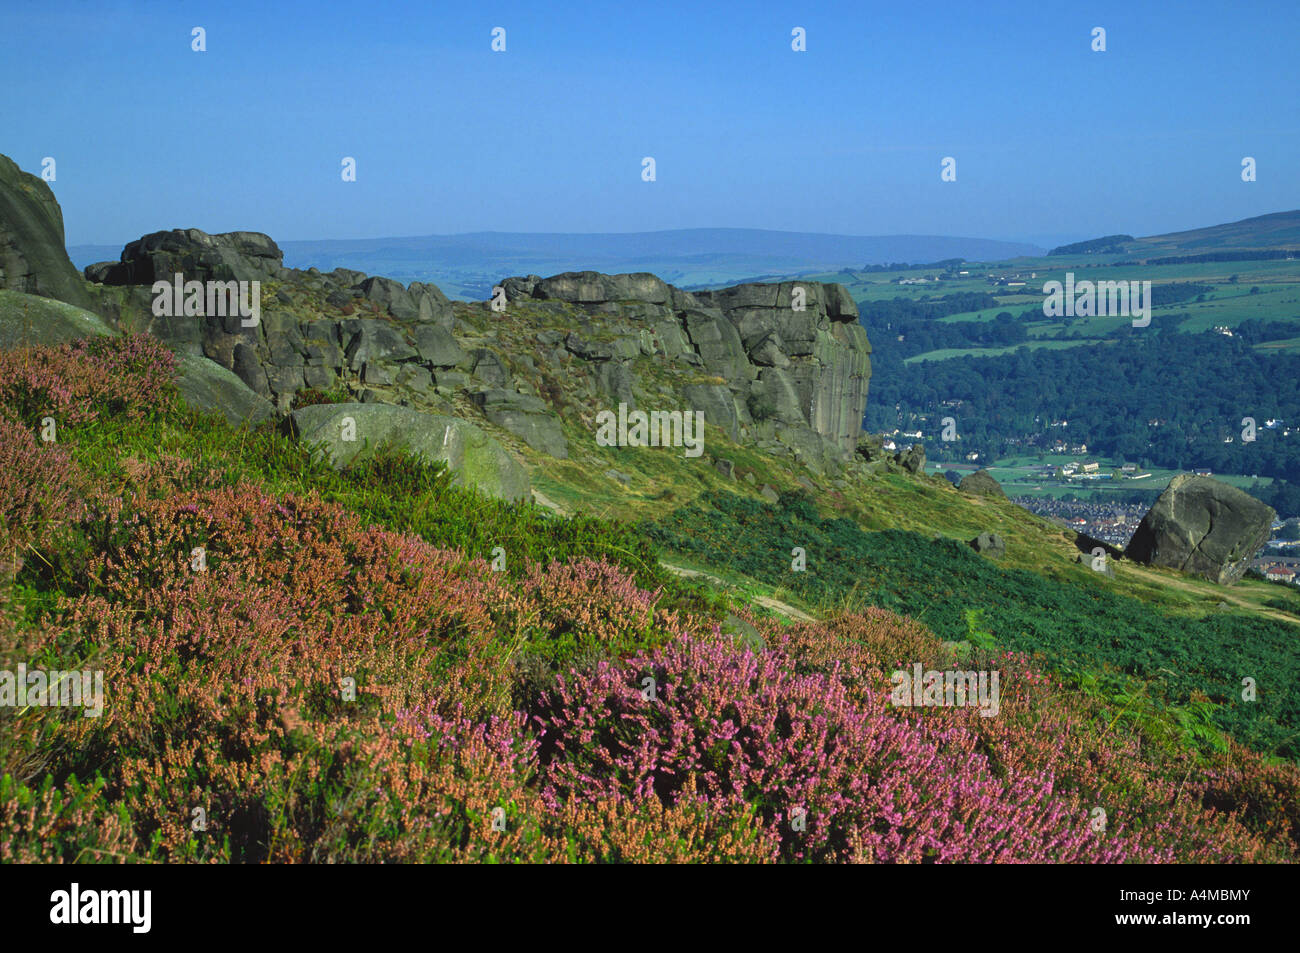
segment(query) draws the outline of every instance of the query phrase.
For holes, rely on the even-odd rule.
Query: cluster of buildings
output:
[[[1300,578],[1294,569],[1281,564],[1265,562],[1259,567],[1267,580],[1295,585]]]
[[[1036,280],[1036,272],[1031,271],[1027,273],[1019,272],[1001,275],[989,274],[986,278],[987,283],[994,286],[1010,288],[1024,288],[1027,281]]]
[[[1038,469],[1037,474],[1042,479],[1061,478],[1068,480],[1112,480],[1116,479],[1137,480],[1148,479],[1153,475],[1149,472],[1143,471],[1135,464],[1127,463],[1117,468],[1103,470],[1101,464],[1093,461],[1074,461],[1067,462],[1060,466],[1046,466]],[[1081,444],[1075,452],[1086,452],[1086,445]]]
[[[1099,540],[1118,547],[1125,547],[1147,511],[1147,506],[1112,502],[1088,501],[1067,502],[1048,497],[1016,497],[1013,501],[1032,512]]]

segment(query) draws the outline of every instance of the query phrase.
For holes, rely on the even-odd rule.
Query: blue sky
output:
[[[857,234],[935,234],[1030,240],[1124,232],[1152,234],[1300,207],[1300,107],[1296,91],[1300,4],[1289,2],[891,3],[441,3],[118,0],[0,0],[5,15],[0,37],[0,150],[34,173],[52,155],[70,244],[118,244],[158,228],[257,229],[281,240],[370,237],[475,231],[624,231],[730,226]],[[1258,161],[1258,182],[1242,183],[1239,163],[1248,154]],[[357,158],[357,182],[340,180],[342,157]],[[957,182],[939,180],[944,156],[957,158]],[[1094,26],[1107,29],[1107,52],[1089,49]],[[506,28],[506,53],[491,52],[491,29]],[[194,26],[206,28],[207,53],[190,50]],[[657,182],[641,181],[643,156],[656,158]],[[789,48],[796,25],[807,30],[807,52]]]

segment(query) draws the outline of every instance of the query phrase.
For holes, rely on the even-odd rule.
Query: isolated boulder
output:
[[[960,492],[971,495],[1001,498],[1005,499],[1006,495],[999,483],[985,469],[980,469],[963,477],[958,486]]]
[[[67,256],[61,209],[48,184],[39,177],[23,171],[8,157],[0,155],[0,288],[62,301],[87,310],[92,304],[78,273]]]
[[[995,559],[999,559],[1006,555],[1006,541],[1000,536],[993,533],[983,532],[969,542],[969,546],[977,552]]]
[[[1143,519],[1125,550],[1126,557],[1142,563],[1171,568],[1223,584],[1233,584],[1244,574],[1251,560],[1268,539],[1276,513],[1272,508],[1234,487],[1209,477],[1183,474],[1174,478]]]
[[[303,443],[317,444],[333,466],[340,468],[386,444],[402,447],[430,461],[443,461],[449,466],[455,484],[473,487],[486,495],[508,500],[530,498],[530,482],[526,471],[500,444],[475,425],[455,417],[423,413],[409,408],[376,403],[313,404],[295,411],[290,416],[290,432]]]

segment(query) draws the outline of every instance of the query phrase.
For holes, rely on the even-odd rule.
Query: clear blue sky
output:
[[[252,229],[282,240],[369,237],[474,231],[623,231],[729,226],[859,234],[938,234],[1006,238],[1163,232],[1300,207],[1300,3],[1181,2],[835,3],[547,3],[330,2],[122,0],[2,0],[0,150],[31,172],[54,156],[69,244],[117,244],[161,228]],[[1258,160],[1258,182],[1242,183],[1239,163],[1246,154]],[[940,182],[942,157],[957,158],[957,182]],[[358,160],[358,182],[340,181],[343,156]],[[1108,52],[1091,52],[1090,30],[1106,28]],[[193,26],[207,29],[207,53],[191,52]],[[658,181],[641,181],[641,158],[656,158]],[[807,29],[807,53],[789,48],[794,26]],[[507,52],[491,52],[491,29],[506,28]]]

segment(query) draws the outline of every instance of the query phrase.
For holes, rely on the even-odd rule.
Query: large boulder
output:
[[[270,237],[261,233],[243,231],[214,234],[191,228],[151,233],[126,245],[118,262],[102,262],[85,268],[86,280],[111,285],[150,285],[159,280],[172,281],[178,272],[185,280],[254,281],[278,277],[283,269],[283,253]]]
[[[60,207],[47,183],[41,178],[23,171],[8,157],[0,155],[0,288],[63,301],[83,309],[90,309],[92,303],[81,280],[66,251],[63,220]]]
[[[1223,584],[1233,584],[1244,574],[1251,560],[1268,539],[1276,513],[1272,508],[1234,487],[1209,477],[1183,474],[1174,478],[1143,519],[1125,550],[1126,557],[1147,564],[1171,568]]]
[[[54,345],[78,338],[112,334],[111,330],[97,315],[64,302],[8,290],[0,290],[0,351],[25,346]]]
[[[207,412],[216,411],[222,413],[231,424],[249,423],[256,424],[274,415],[275,408],[269,400],[255,392],[236,374],[206,357],[184,354],[178,356],[177,375],[178,388],[184,402],[192,409]]]
[[[402,447],[429,461],[441,461],[447,464],[457,485],[470,486],[489,496],[510,500],[530,498],[530,482],[526,470],[496,441],[478,427],[460,418],[418,412],[409,408],[376,403],[313,404],[292,412],[290,429],[297,439],[309,444],[318,444],[333,466],[340,468],[386,444]]]
[[[980,469],[963,477],[958,486],[959,491],[969,495],[999,498],[1006,498],[1005,492],[996,479],[991,476],[986,469]]]
[[[408,321],[419,319],[420,309],[415,296],[397,281],[389,278],[374,276],[363,280],[358,286],[366,299],[374,302],[387,310],[390,315],[399,320]]]
[[[419,326],[413,334],[416,349],[421,360],[433,367],[446,368],[454,367],[463,361],[467,356],[452,334],[444,328],[433,324]]]

